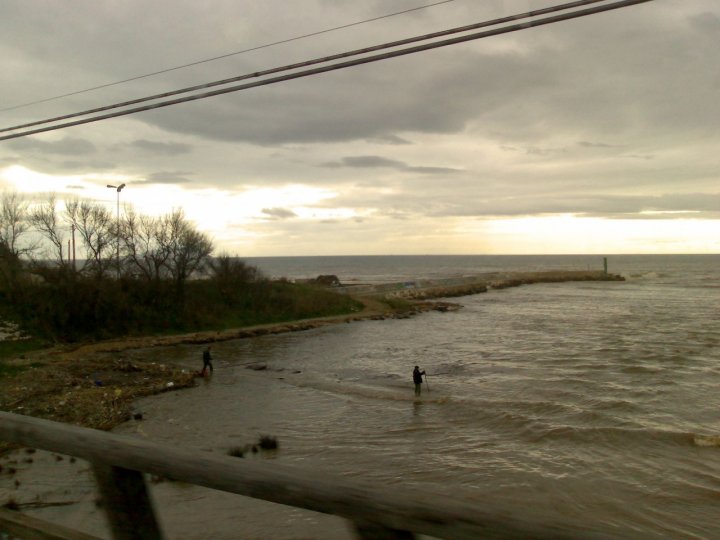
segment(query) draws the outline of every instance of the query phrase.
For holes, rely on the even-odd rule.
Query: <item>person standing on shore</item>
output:
[[[211,347],[209,345],[203,352],[203,367],[200,375],[204,377],[206,373],[208,367],[211,373],[215,370],[214,369],[212,363],[211,351]]]
[[[415,386],[415,395],[420,397],[422,384],[423,381],[422,376],[426,374],[425,370],[420,371],[419,367],[415,365],[413,372],[413,379]]]

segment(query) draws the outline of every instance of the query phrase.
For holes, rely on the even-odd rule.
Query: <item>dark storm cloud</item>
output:
[[[166,111],[153,111],[144,116],[145,120],[162,128],[181,133],[191,133],[216,140],[241,141],[264,145],[296,143],[340,142],[365,139],[401,142],[398,132],[459,133],[485,108],[507,99],[505,84],[514,88],[550,86],[553,80],[538,66],[517,57],[489,57],[466,51],[441,51],[433,53],[438,61],[429,64],[421,58],[401,59],[402,78],[398,76],[398,67],[379,64],[268,87],[261,91],[253,90],[182,106],[184,110],[176,114]],[[447,98],[448,87],[453,89],[452,99]]]
[[[0,142],[0,153],[5,154],[0,162],[20,164],[38,171],[50,174],[57,173],[65,174],[70,173],[80,173],[114,170],[117,164],[108,160],[109,156],[103,155],[98,146],[86,139],[68,136],[52,141],[43,140],[36,137],[29,137]]]
[[[679,18],[670,25],[662,19],[672,8],[654,4],[649,8],[635,7],[617,12],[435,51],[178,106],[174,111],[155,111],[142,116],[145,121],[178,133],[189,133],[217,140],[246,142],[263,145],[363,140],[390,140],[405,133],[460,133],[473,124],[502,141],[519,140],[536,141],[528,147],[542,149],[550,118],[554,133],[587,131],[603,137],[598,144],[584,138],[585,143],[617,148],[625,141],[601,140],[611,137],[629,138],[651,128],[657,135],[685,130],[697,133],[713,126],[702,103],[708,103],[718,79],[712,16],[696,21]],[[496,43],[520,43],[518,50],[494,51]],[[688,88],[703,99],[687,99]],[[702,32],[689,32],[700,24]]]
[[[48,160],[44,160],[48,164],[47,168],[51,169],[57,168],[63,171],[70,171],[78,173],[81,173],[85,171],[112,170],[118,166],[114,163],[95,160],[85,160],[81,161],[75,160],[64,160],[56,163]]]
[[[459,188],[451,184],[439,184],[434,188],[423,187],[414,191],[395,189],[391,195],[385,192],[353,194],[335,199],[333,203],[339,206],[354,204],[358,207],[379,208],[379,213],[386,216],[406,218],[414,216],[445,218],[454,217],[471,218],[516,217],[536,215],[572,214],[587,217],[654,219],[660,216],[665,219],[676,219],[689,217],[715,219],[720,217],[720,192],[663,194],[657,196],[647,195],[611,195],[599,193],[576,192],[571,194],[560,191],[556,193],[540,194],[521,188],[501,194],[489,192],[483,188]],[[460,190],[464,195],[460,199],[454,194]]]
[[[630,159],[647,160],[651,160],[655,158],[656,156],[649,154],[642,155],[640,154],[624,154],[622,157]]]
[[[338,162],[330,162],[322,164],[323,167],[330,168],[388,168],[403,171],[424,174],[451,174],[460,172],[460,169],[442,167],[412,166],[401,161],[389,159],[379,156],[349,156],[343,158]]]
[[[658,196],[617,196],[597,195],[554,197],[532,196],[493,199],[484,201],[480,200],[471,200],[461,204],[448,202],[448,206],[436,214],[446,216],[523,216],[537,214],[573,214],[590,217],[652,219],[661,216],[665,219],[671,219],[692,217],[716,219],[720,213],[720,193],[695,193],[693,194],[670,194]]]
[[[186,177],[193,174],[193,173],[185,171],[164,171],[152,173],[145,178],[145,180],[136,181],[133,183],[152,184],[185,184],[193,181]]]
[[[223,141],[241,141],[263,145],[364,140],[407,145],[404,133],[459,133],[474,123],[501,142],[535,141],[525,147],[542,151],[549,118],[555,134],[580,128],[620,136],[649,124],[665,132],[672,116],[672,128],[702,129],[710,121],[687,96],[687,88],[706,93],[717,71],[706,65],[702,70],[688,69],[714,56],[717,17],[710,13],[672,19],[672,26],[663,21],[672,8],[654,3],[649,7],[633,7],[613,13],[531,30],[347,70],[177,106],[136,116],[139,120],[177,132]],[[226,29],[228,12],[251,9],[221,2],[222,10],[213,13],[184,4],[183,16],[171,17],[175,30],[171,35],[154,15],[163,9],[160,1],[134,31],[120,24],[105,36],[92,23],[93,17],[75,13],[71,18],[61,9],[42,10],[13,3],[8,13],[33,28],[45,28],[49,62],[59,53],[49,45],[60,40],[75,48],[78,64],[113,66],[112,75],[116,80],[119,73],[136,74],[122,48],[108,47],[115,42],[137,40],[134,46],[152,56],[172,50],[172,40],[159,48],[155,36],[184,35],[185,42],[203,31],[187,22],[194,19]],[[167,153],[188,151],[187,147],[138,139],[132,144],[141,149]],[[131,15],[134,2],[104,13],[119,23]],[[252,70],[278,65],[277,55],[252,57]],[[447,8],[418,12],[417,18],[439,17],[435,30],[449,12]],[[344,22],[354,16],[349,2],[343,10],[322,10]],[[22,42],[22,24],[7,25],[0,27]],[[362,7],[366,15],[388,12],[388,8],[380,3]],[[616,147],[618,142],[585,138],[581,144]],[[466,18],[481,19],[484,11],[466,6]],[[524,2],[507,2],[505,10],[518,10]],[[95,47],[82,46],[82,39],[99,38]],[[493,48],[499,43],[521,44],[498,51]],[[186,70],[171,73],[177,80],[190,75]],[[280,36],[289,33],[290,28],[274,28]],[[43,39],[34,39],[31,45],[42,48]],[[95,62],[100,51],[106,55],[102,63]],[[407,18],[387,21],[406,25]],[[309,4],[308,22],[316,6]],[[297,49],[314,44],[300,41]],[[661,33],[650,21],[660,21]],[[669,73],[681,75],[668,82]],[[249,62],[243,55],[234,62]],[[56,24],[66,18],[68,25]],[[212,39],[201,44],[213,46]],[[149,89],[156,82],[148,79]]]
[[[70,137],[65,137],[57,141],[45,141],[30,137],[26,137],[2,142],[9,148],[18,152],[27,153],[36,153],[67,156],[82,156],[92,154],[96,152],[96,146],[88,140]]]
[[[369,139],[369,142],[374,143],[380,144],[395,145],[409,145],[413,143],[408,140],[393,134],[385,135]]]
[[[296,213],[288,209],[280,208],[274,207],[276,208],[263,208],[262,213],[270,219],[276,220],[280,220],[292,218],[297,217]]]
[[[186,154],[192,151],[192,146],[187,144],[168,142],[163,142],[151,141],[143,139],[138,139],[126,145],[132,149],[134,149],[153,154],[159,154],[172,156]]]
[[[423,174],[440,175],[449,174],[453,174],[458,173],[463,171],[460,169],[441,167],[412,166],[408,166],[403,169],[409,172]]]
[[[404,143],[403,133],[460,133],[473,123],[502,141],[518,140],[535,141],[530,147],[545,148],[538,142],[547,135],[548,119],[552,119],[553,133],[581,129],[622,136],[639,128],[700,130],[710,125],[707,114],[702,114],[702,100],[687,99],[688,87],[709,97],[717,77],[713,64],[718,21],[713,13],[674,16],[672,6],[654,3],[601,15],[323,75],[196,102],[136,116],[139,120],[173,131],[221,141],[241,141],[263,145],[364,140]],[[0,30],[28,47],[7,50],[19,71],[39,60],[48,65],[70,52],[79,68],[106,69],[108,80],[139,73],[164,56],[166,64],[176,57],[188,61],[188,47],[178,48],[176,40],[226,52],[231,44],[219,40],[221,33],[206,36],[204,28],[219,27],[232,36],[231,14],[254,11],[252,15],[268,17],[250,5],[221,2],[213,12],[186,4],[166,21],[168,3],[158,2],[140,22],[132,14],[138,2],[118,4],[101,12],[108,20],[119,24],[133,19],[134,25],[114,24],[112,33],[96,23],[97,12],[67,14],[62,8],[10,2]],[[334,10],[307,4],[307,25],[317,11],[344,22],[350,19],[389,11],[381,2],[356,8],[353,2]],[[264,56],[238,57],[233,60],[250,71],[279,64],[277,53]],[[281,37],[297,33],[291,17],[266,8],[278,22],[272,29]],[[431,20],[434,29],[451,24],[443,20],[451,11],[447,7],[420,12],[415,17]],[[468,20],[481,19],[490,8],[452,6]],[[129,43],[148,56],[135,66],[125,51]],[[194,70],[183,70],[166,75],[177,85]],[[261,31],[254,35],[239,22],[236,32],[245,31],[251,39],[268,41]],[[201,82],[206,69],[215,69],[212,63],[195,68],[195,82]],[[505,2],[506,11],[519,11],[525,2]],[[313,40],[296,42],[298,52],[316,44]],[[407,25],[408,18],[398,18],[386,24]],[[148,92],[163,78],[146,80]],[[31,27],[37,37],[30,41],[24,36]],[[66,51],[52,46],[59,41],[65,44]],[[499,50],[494,47],[504,43],[510,46]],[[601,141],[613,147],[614,141]]]
[[[581,141],[577,143],[579,146],[589,148],[601,148],[606,149],[621,148],[621,145],[617,145],[604,143],[600,142]]]
[[[385,158],[380,156],[351,156],[349,157],[344,157],[338,162],[329,162],[322,165],[322,166],[330,168],[352,167],[357,168],[374,168],[378,167],[399,168],[406,168],[405,164],[399,161]]]

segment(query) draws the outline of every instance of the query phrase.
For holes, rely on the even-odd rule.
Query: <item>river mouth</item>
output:
[[[603,532],[614,538],[717,537],[715,490],[720,471],[714,466],[717,400],[713,396],[720,372],[712,345],[717,339],[713,307],[689,289],[664,282],[631,281],[624,283],[573,283],[532,285],[463,298],[464,309],[450,313],[428,312],[409,319],[358,322],[293,333],[216,343],[213,349],[215,373],[192,389],[141,399],[135,403],[144,419],[120,425],[116,431],[188,449],[224,455],[232,447],[253,443],[261,434],[276,436],[281,447],[274,454],[254,453],[245,458],[283,464],[319,475],[335,475],[375,486],[393,485],[433,498],[457,499],[477,505],[490,500],[511,509],[531,508],[549,523]],[[230,537],[245,532],[239,515],[246,516],[239,498],[170,482],[151,486],[164,527],[180,537]],[[348,524],[333,517],[334,534],[322,537],[325,517],[285,508],[280,518],[261,525],[263,510],[246,520],[248,537],[268,526],[273,538],[343,538]],[[128,352],[132,359],[163,362],[189,370],[200,370],[202,345],[189,344]],[[70,488],[71,498],[88,497],[76,506],[28,510],[51,514],[74,525],[93,514],[100,523],[103,515],[92,506],[93,486]],[[415,399],[411,373],[416,364],[429,375],[419,399]],[[37,491],[54,473],[17,477]],[[3,474],[1,487],[14,489]]]

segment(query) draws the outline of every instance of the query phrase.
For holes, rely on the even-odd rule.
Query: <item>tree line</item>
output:
[[[329,292],[266,279],[257,269],[228,254],[213,255],[215,243],[178,209],[157,217],[140,214],[127,207],[118,220],[106,206],[89,200],[69,199],[61,204],[53,194],[41,202],[32,204],[17,192],[0,193],[0,314],[18,319],[30,331],[56,342],[154,332],[198,330],[278,321],[350,311],[355,305],[353,300]]]
[[[204,269],[214,248],[213,242],[206,234],[201,232],[186,218],[182,209],[175,209],[164,216],[156,217],[138,214],[128,207],[118,221],[104,205],[86,200],[74,199],[66,200],[61,207],[55,195],[50,195],[42,203],[32,205],[18,193],[2,193],[0,197],[0,248],[6,256],[17,261],[27,258],[35,268],[39,266],[69,267],[80,274],[100,279],[115,275],[131,278],[154,280],[169,278],[180,284],[196,272]],[[75,255],[77,247],[82,254],[79,269]]]

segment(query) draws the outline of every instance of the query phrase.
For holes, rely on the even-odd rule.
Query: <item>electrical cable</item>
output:
[[[173,67],[89,88],[47,98],[0,109],[0,113],[26,107],[92,91],[122,84],[202,64],[266,48],[328,33],[372,22],[437,6],[455,1],[456,0],[443,0],[434,3],[416,7],[376,17],[310,33],[250,48]]]
[[[565,10],[605,1],[606,0],[577,0],[572,2],[553,6],[523,13],[441,31],[346,52],[320,58],[261,71],[163,93],[153,95],[78,112],[0,129],[0,133],[17,130],[78,117],[155,100],[172,96],[250,79],[341,59],[427,40],[486,27]]]
[[[370,63],[479,39],[550,24],[648,2],[654,0],[624,0],[613,3],[513,25],[501,28],[467,35],[381,54],[315,68],[277,77],[273,77],[256,82],[248,83],[158,103],[97,116],[47,127],[35,129],[0,137],[0,141],[12,139],[117,117],[202,99],[256,87],[263,86]],[[90,114],[89,110],[78,114]],[[41,123],[46,123],[53,120],[47,120]],[[14,128],[8,128],[4,131]]]

